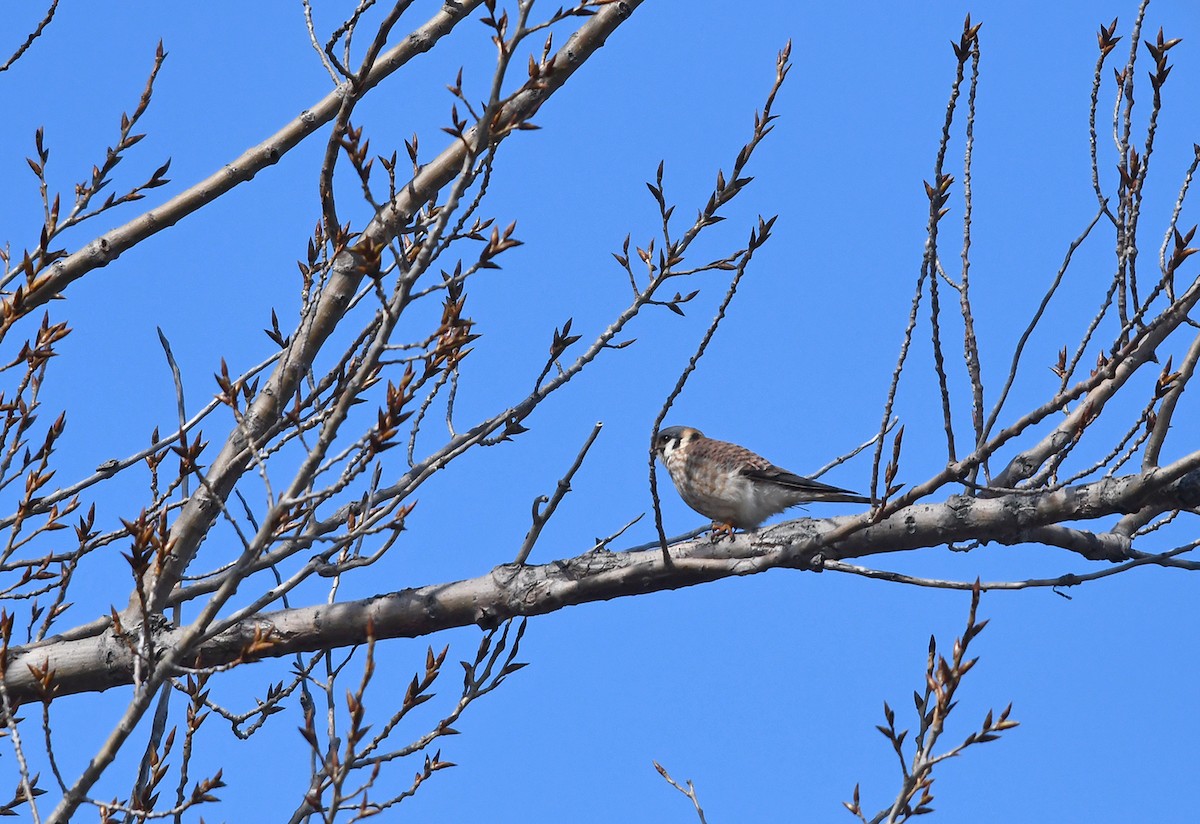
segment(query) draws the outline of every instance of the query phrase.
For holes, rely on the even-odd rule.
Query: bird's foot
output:
[[[734,525],[727,523],[722,523],[714,522],[710,534],[710,539],[713,544],[718,543],[721,539],[727,538],[732,541],[734,536]]]

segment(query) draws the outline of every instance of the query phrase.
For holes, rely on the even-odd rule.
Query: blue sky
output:
[[[553,329],[572,316],[576,333],[596,335],[627,300],[627,282],[611,258],[628,232],[639,246],[655,234],[656,209],[643,184],[665,159],[667,197],[685,217],[703,204],[718,168],[728,170],[772,81],[775,54],[790,37],[794,69],[775,106],[780,121],[748,169],[755,177],[696,260],[737,249],[758,215],[779,215],[774,238],[757,255],[726,321],[667,421],[741,443],[800,473],[811,472],[875,432],[921,261],[927,206],[922,184],[931,174],[964,14],[981,23],[982,64],[975,132],[973,280],[984,371],[994,387],[1006,371],[1011,349],[1068,247],[1095,213],[1087,156],[1087,110],[1099,25],[1119,16],[1122,40],[1109,65],[1125,60],[1133,2],[647,3],[536,117],[541,130],[517,135],[502,148],[486,214],[517,223],[522,245],[468,289],[468,310],[483,337],[464,366],[458,414],[470,421],[514,400],[538,372]],[[438,775],[402,808],[415,820],[695,821],[687,801],[658,778],[652,760],[696,784],[709,821],[852,820],[840,805],[860,782],[866,810],[889,804],[899,783],[894,755],[877,731],[885,699],[908,727],[931,632],[947,650],[964,623],[969,596],[839,576],[779,571],[687,590],[576,607],[530,622],[521,659],[532,664],[466,713],[442,755],[461,766]],[[1194,582],[1181,572],[1144,569],[1072,590],[1070,601],[1044,589],[984,596],[978,667],[967,679],[948,742],[972,732],[987,710],[1012,703],[1020,728],[941,767],[935,786],[940,821],[1187,821],[1200,796],[1187,771],[1197,755]],[[31,247],[41,223],[36,184],[25,163],[39,124],[51,149],[50,182],[68,194],[115,137],[120,112],[134,107],[160,37],[169,53],[142,129],[148,135],[119,170],[130,183],[171,157],[170,184],[142,202],[149,207],[219,168],[326,94],[329,82],[308,45],[299,4],[68,4],[29,55],[5,75],[6,125],[0,132],[0,240]],[[323,143],[313,138],[251,182],[74,285],[50,312],[73,326],[43,396],[47,409],[70,408],[59,483],[140,448],[175,421],[174,396],[154,327],[170,338],[194,410],[210,399],[222,356],[237,371],[268,356],[271,309],[286,329],[298,306],[297,261],[319,213],[315,187]],[[407,536],[372,574],[346,579],[343,598],[483,574],[514,556],[528,527],[530,501],[551,490],[597,419],[606,428],[531,560],[575,556],[649,507],[644,456],[651,422],[725,293],[721,276],[708,274],[685,318],[651,312],[629,331],[638,343],[605,358],[532,416],[521,442],[470,455],[424,487]],[[441,149],[455,70],[482,97],[491,56],[484,28],[473,22],[376,90],[355,116],[383,155],[417,131],[426,155]],[[225,766],[224,806],[201,811],[207,820],[277,820],[301,798],[306,762],[294,704],[245,744],[210,720],[201,764]],[[1192,91],[1200,80],[1200,16],[1192,3],[1152,3],[1145,30],[1179,38],[1147,194],[1143,256],[1154,257],[1200,128]],[[1112,231],[1082,249],[1055,319],[1036,334],[1010,410],[1023,411],[1057,382],[1049,368],[1060,346],[1076,342],[1112,272]],[[933,577],[1015,579],[1091,570],[1087,562],[1054,548],[989,546],[964,555],[936,549],[867,562]],[[901,481],[922,481],[945,464],[939,409],[924,332],[897,410],[907,427]],[[368,701],[382,720],[430,645],[451,644],[450,659],[471,657],[480,633],[470,628],[426,639],[380,643],[380,671]],[[64,769],[79,769],[120,713],[118,692],[56,703]],[[101,570],[67,616],[81,623],[128,599],[128,581],[116,566]],[[242,708],[288,670],[285,662],[247,667],[213,691],[218,700]],[[101,523],[110,529],[144,505],[145,487],[131,483],[98,502]],[[1102,170],[1112,191],[1111,69],[1101,93]],[[702,523],[668,489],[663,510],[669,535]],[[71,249],[142,211],[135,204],[68,236]],[[871,468],[864,455],[824,479],[865,491]],[[5,31],[24,32],[35,15],[7,11]],[[416,768],[405,765],[380,779],[400,790]],[[654,527],[644,518],[622,545],[649,541]],[[123,793],[131,782],[119,771],[99,796]],[[961,122],[948,166],[959,177]],[[440,4],[416,3],[413,21],[423,20]],[[215,445],[225,421],[204,427]],[[264,782],[263,762],[282,768]]]

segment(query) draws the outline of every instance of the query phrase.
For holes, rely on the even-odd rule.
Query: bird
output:
[[[713,521],[715,532],[731,534],[734,528],[753,532],[768,518],[789,508],[807,502],[833,502],[870,504],[871,500],[854,492],[800,476],[779,467],[757,454],[739,445],[709,438],[693,427],[672,426],[659,431],[654,441],[653,451],[666,467],[679,494],[689,507]]]

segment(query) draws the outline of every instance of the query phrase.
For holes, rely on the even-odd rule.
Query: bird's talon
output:
[[[727,523],[720,523],[714,522],[711,529],[710,536],[711,541],[714,545],[724,538],[727,538],[732,541],[734,537],[734,525]]]

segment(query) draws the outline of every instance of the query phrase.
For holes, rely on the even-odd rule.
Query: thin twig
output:
[[[8,70],[15,62],[21,58],[37,38],[41,36],[47,26],[51,23],[57,8],[58,0],[52,0],[48,9],[33,31],[29,34],[24,42],[17,49],[0,67],[0,72]]]
[[[532,515],[532,525],[525,537],[514,562],[517,566],[525,564],[543,528],[553,515],[559,504],[571,488],[571,482],[575,474],[581,466],[588,452],[603,427],[603,422],[597,422],[565,475],[558,481],[554,492],[550,497],[540,496],[534,500]],[[544,508],[539,511],[541,504],[545,504]]]
[[[693,804],[701,824],[707,824],[704,812],[701,806],[694,786],[691,780],[686,781],[687,786],[686,789],[673,779],[664,767],[656,761],[652,761],[653,765],[660,775],[673,787],[679,791],[691,800]]]

